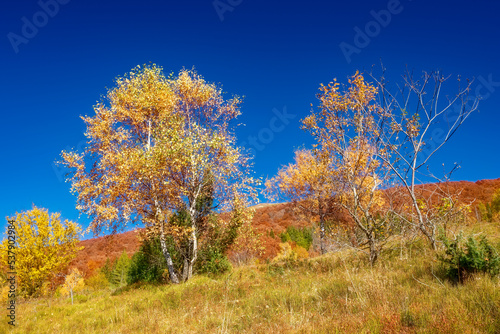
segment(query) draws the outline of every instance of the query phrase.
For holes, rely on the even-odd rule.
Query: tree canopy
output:
[[[27,296],[33,296],[39,294],[43,285],[67,267],[78,251],[83,248],[78,247],[81,229],[78,224],[67,220],[61,222],[59,213],[48,214],[48,210],[34,206],[32,210],[21,212],[10,218],[15,228],[15,246],[13,250],[15,254],[15,270],[19,279],[19,286],[21,293]],[[0,256],[3,265],[7,265],[9,244],[6,238],[2,243],[2,248]]]
[[[240,113],[241,98],[235,96],[230,99],[224,99],[222,89],[206,81],[193,70],[181,70],[178,76],[165,77],[160,67],[153,65],[134,68],[129,74],[116,80],[116,87],[107,91],[106,100],[94,106],[95,116],[82,117],[87,126],[87,146],[85,152],[63,152],[63,163],[72,169],[72,191],[78,195],[78,208],[92,217],[91,229],[98,234],[104,227],[116,231],[131,223],[141,222],[157,226],[172,280],[178,282],[165,242],[165,235],[187,235],[189,239],[190,257],[184,279],[191,277],[193,265],[197,258],[199,226],[207,214],[199,206],[200,200],[210,195],[213,200],[213,208],[222,211],[232,211],[243,207],[255,197],[254,179],[248,176],[250,164],[249,159],[235,144],[234,127],[232,123]],[[171,215],[183,210],[188,216],[188,226],[182,228],[169,224]]]

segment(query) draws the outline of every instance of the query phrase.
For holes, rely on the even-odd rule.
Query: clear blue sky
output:
[[[455,180],[476,180],[500,177],[499,133],[500,107],[500,2],[491,0],[467,1],[394,0],[388,1],[326,1],[212,0],[196,1],[144,0],[140,1],[72,0],[7,0],[2,2],[0,14],[0,92],[2,112],[0,182],[0,230],[5,228],[5,216],[30,209],[33,203],[86,226],[90,221],[75,210],[75,197],[71,194],[60,169],[53,166],[61,150],[78,146],[84,139],[84,123],[78,116],[94,114],[92,107],[118,75],[123,75],[136,65],[153,62],[164,67],[165,72],[177,72],[183,67],[194,67],[209,81],[222,83],[225,92],[246,96],[240,120],[246,125],[237,131],[239,141],[251,146],[249,136],[257,137],[255,172],[257,176],[272,176],[280,166],[291,161],[294,149],[311,143],[310,136],[299,129],[299,120],[308,115],[320,82],[327,83],[335,77],[344,82],[356,70],[368,69],[382,58],[391,81],[399,81],[406,65],[415,71],[439,69],[448,74],[482,78],[493,82],[477,90],[486,98],[480,103],[480,112],[474,114],[432,162],[438,174],[440,164],[460,163],[462,168],[453,175]],[[345,57],[340,44],[358,46],[357,52]],[[357,31],[369,29],[369,40],[356,40]],[[374,14],[389,8],[390,17],[381,15],[377,24]],[[282,114],[285,107],[289,118],[275,120],[277,110]]]

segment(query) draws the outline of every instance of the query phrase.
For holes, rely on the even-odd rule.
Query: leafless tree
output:
[[[474,80],[464,80],[457,78],[457,87],[452,89],[448,83],[449,76],[445,76],[439,71],[424,72],[418,77],[408,70],[403,77],[403,84],[392,90],[385,78],[385,69],[382,65],[382,75],[377,77],[372,70],[369,74],[378,87],[379,102],[383,110],[377,119],[377,126],[379,133],[378,156],[390,169],[394,175],[394,186],[399,185],[407,193],[411,209],[411,214],[400,215],[410,224],[418,228],[428,240],[432,248],[436,249],[438,219],[434,215],[424,215],[421,194],[417,190],[417,185],[430,178],[435,178],[429,170],[429,161],[450,139],[457,131],[467,118],[478,108],[479,98],[471,94],[471,87]],[[459,166],[455,165],[445,178],[447,181],[449,176]]]

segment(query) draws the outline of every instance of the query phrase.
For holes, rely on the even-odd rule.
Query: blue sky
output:
[[[439,175],[441,162],[450,167],[456,161],[463,167],[453,175],[453,180],[473,180],[499,178],[498,126],[500,119],[500,19],[500,2],[490,0],[466,1],[391,0],[387,1],[334,1],[190,0],[179,1],[159,0],[126,1],[68,0],[5,0],[0,15],[0,92],[2,115],[0,181],[0,230],[5,228],[5,217],[31,208],[32,203],[87,226],[89,220],[75,209],[75,199],[64,180],[63,171],[54,165],[61,150],[82,146],[85,127],[79,116],[93,114],[93,106],[113,83],[115,77],[124,74],[137,65],[152,62],[162,66],[167,73],[193,67],[209,81],[221,83],[226,92],[245,96],[240,122],[246,124],[237,131],[240,144],[256,147],[255,174],[263,177],[272,176],[281,165],[291,162],[294,148],[311,145],[311,137],[299,128],[300,122],[309,112],[320,83],[327,83],[335,77],[342,82],[357,70],[367,70],[382,59],[391,82],[399,82],[406,65],[416,72],[437,69],[453,76],[476,77],[475,91],[484,97],[479,109],[432,161],[433,170]],[[358,49],[346,57],[340,46],[348,44]],[[357,34],[368,30],[370,36],[362,40]]]

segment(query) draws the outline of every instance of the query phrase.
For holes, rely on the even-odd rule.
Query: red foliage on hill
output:
[[[312,221],[297,214],[290,203],[281,203],[277,204],[260,204],[254,207],[256,212],[252,223],[258,232],[262,234],[261,240],[265,249],[261,259],[273,258],[278,253],[280,240],[279,235],[290,226],[299,227],[312,226]],[[77,267],[88,276],[92,274],[95,269],[101,267],[108,257],[112,260],[120,256],[124,250],[130,256],[139,249],[140,244],[135,231],[81,241],[81,246],[85,247],[78,255],[71,265]],[[475,182],[463,181],[451,182],[444,184],[429,184],[418,186],[428,191],[438,186],[452,194],[460,192],[459,198],[460,202],[469,204],[473,202],[474,206],[481,202],[490,201],[495,191],[500,188],[500,178],[493,180],[483,180]]]
[[[500,178],[496,179],[490,180],[482,180],[475,182],[463,181],[449,182],[448,186],[451,193],[460,192],[459,198],[462,203],[472,203],[476,205],[479,203],[484,203],[492,200],[492,198],[496,190],[500,189]],[[427,186],[432,186],[432,184]]]
[[[275,257],[279,251],[279,245],[280,241],[279,234],[285,231],[287,227],[292,226],[299,228],[312,226],[312,221],[297,214],[290,203],[280,203],[278,204],[260,204],[254,207],[255,213],[252,224],[257,231],[262,235],[261,240],[265,250],[260,259],[266,259]]]
[[[84,273],[85,277],[91,276],[95,270],[103,266],[107,259],[113,260],[117,258],[125,251],[130,258],[139,248],[140,244],[139,240],[137,237],[138,233],[135,231],[131,231],[118,234],[105,236],[81,241],[79,245],[84,247],[78,254],[76,258],[71,262],[70,267],[76,267]]]

